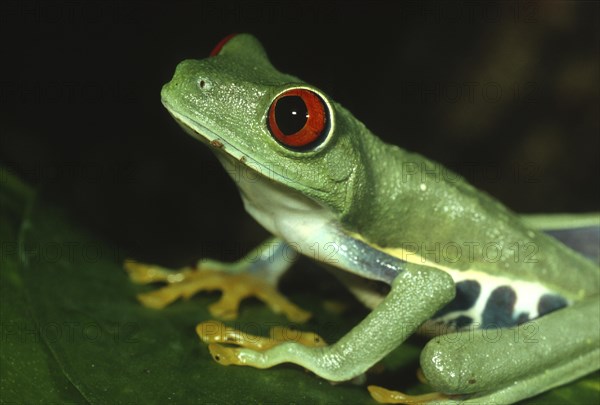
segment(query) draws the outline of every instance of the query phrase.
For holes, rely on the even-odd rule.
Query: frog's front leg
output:
[[[309,347],[296,342],[285,342],[263,351],[257,351],[245,348],[234,348],[213,344],[209,346],[211,353],[216,361],[225,365],[233,364],[265,368],[288,362],[300,365],[320,376],[331,381],[342,381],[349,380],[363,373],[399,345],[440,308],[451,300],[455,293],[454,283],[450,276],[437,269],[406,263],[404,267],[393,281],[391,291],[381,303],[359,324],[332,346],[321,347]]]
[[[196,332],[203,342],[207,344],[219,343],[234,344],[239,346],[256,350],[263,351],[289,340],[293,340],[306,346],[317,347],[322,347],[327,345],[324,339],[316,333],[310,332],[306,332],[280,326],[271,327],[269,337],[256,336],[226,326],[221,322],[212,320],[198,324],[196,328]]]
[[[273,238],[264,242],[242,259],[233,263],[224,263],[213,260],[201,260],[195,268],[190,267],[173,270],[154,265],[139,263],[131,260],[125,261],[125,268],[133,282],[144,284],[155,282],[165,282],[169,285],[157,290],[137,295],[139,300],[144,306],[161,309],[179,298],[188,298],[201,291],[222,290],[223,294],[220,300],[209,307],[211,315],[225,319],[233,319],[237,317],[239,305],[244,298],[255,296],[267,304],[275,313],[284,313],[291,321],[300,322],[306,321],[310,317],[310,313],[296,306],[277,291],[276,284],[280,277],[294,262],[299,255],[281,239]]]
[[[600,368],[600,298],[594,297],[551,313],[513,329],[494,329],[465,331],[437,337],[428,343],[421,355],[421,366],[428,382],[436,389],[446,393],[473,394],[466,403],[512,403],[535,395],[583,376]]]

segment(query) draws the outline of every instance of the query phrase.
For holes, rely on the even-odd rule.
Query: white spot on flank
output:
[[[426,184],[422,183],[420,185],[420,190],[422,191],[426,191],[427,189],[427,188]]]

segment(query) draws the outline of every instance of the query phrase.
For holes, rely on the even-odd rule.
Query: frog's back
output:
[[[428,326],[442,325],[461,329],[476,324],[484,328],[503,327],[522,323],[568,305],[573,302],[599,293],[600,267],[543,232],[528,228],[519,217],[488,195],[477,190],[460,177],[439,164],[393,146],[381,143],[370,149],[380,156],[385,153],[386,158],[373,159],[372,181],[377,183],[375,200],[388,205],[377,207],[374,212],[387,212],[382,221],[375,217],[365,218],[361,232],[369,241],[388,253],[403,260],[429,265],[447,271],[455,279],[457,295],[455,299],[433,317],[437,323]],[[391,166],[396,169],[392,173],[388,172]]]

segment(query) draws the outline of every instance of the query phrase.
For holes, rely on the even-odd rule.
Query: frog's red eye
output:
[[[268,126],[271,133],[277,141],[289,148],[296,150],[303,150],[312,149],[322,143],[327,137],[329,130],[329,119],[326,103],[315,93],[307,89],[291,89],[278,96],[271,104],[268,115]]]

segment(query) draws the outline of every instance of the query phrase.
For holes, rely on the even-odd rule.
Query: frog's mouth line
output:
[[[225,156],[231,159],[239,161],[251,170],[254,170],[258,174],[266,177],[275,182],[280,182],[277,178],[287,183],[300,184],[297,180],[284,175],[278,172],[249,156],[237,147],[221,137],[218,136],[212,131],[203,125],[196,122],[174,110],[171,105],[163,100],[163,104],[178,124],[189,134],[196,139],[208,145],[215,151],[217,155]],[[325,194],[326,190],[314,189]],[[260,166],[261,170],[255,168]],[[269,175],[264,174],[269,172]]]
[[[172,108],[173,107],[163,100],[163,104],[175,120],[185,131],[196,139],[207,145],[218,149],[235,159],[236,159],[242,162],[249,160],[258,165],[263,166],[257,161],[256,161],[245,154],[238,148],[226,140],[218,136],[212,131],[203,125],[200,124],[179,113]]]

